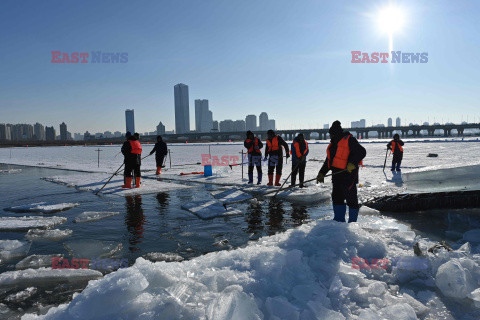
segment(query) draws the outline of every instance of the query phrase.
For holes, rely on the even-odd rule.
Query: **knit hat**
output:
[[[340,121],[337,120],[333,122],[331,128],[330,126],[329,132],[330,136],[335,136],[342,133],[343,131]]]

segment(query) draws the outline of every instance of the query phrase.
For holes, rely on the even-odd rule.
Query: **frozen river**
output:
[[[122,162],[118,146],[26,148],[0,149],[0,208],[21,207],[24,213],[2,211],[2,217],[64,217],[67,221],[53,227],[61,231],[72,230],[69,234],[54,240],[26,238],[26,231],[0,231],[0,240],[15,240],[29,244],[22,256],[1,259],[0,271],[8,275],[26,255],[62,255],[68,258],[106,258],[127,262],[132,267],[121,271],[126,280],[143,282],[134,273],[149,267],[135,260],[142,256],[151,260],[165,260],[160,253],[188,261],[166,263],[169,267],[161,272],[192,272],[190,285],[179,279],[178,285],[187,285],[185,296],[178,296],[180,288],[166,283],[159,285],[170,293],[170,297],[142,286],[132,288],[130,294],[149,294],[158,305],[164,304],[172,297],[187,301],[172,309],[144,305],[146,319],[173,315],[202,319],[217,302],[218,294],[230,297],[221,303],[231,307],[234,300],[239,309],[224,312],[251,312],[271,319],[277,312],[286,312],[277,317],[297,314],[306,319],[316,312],[306,307],[312,295],[271,288],[285,303],[259,288],[251,288],[242,280],[244,269],[241,265],[261,252],[273,263],[271,273],[279,262],[267,248],[290,240],[289,250],[303,251],[304,258],[314,259],[307,244],[301,244],[296,248],[291,231],[297,229],[314,237],[328,264],[333,255],[340,259],[326,268],[320,282],[324,286],[338,286],[325,294],[329,301],[320,304],[333,315],[356,319],[363,314],[367,320],[370,311],[387,316],[396,313],[380,303],[374,308],[367,305],[378,303],[363,294],[345,291],[350,285],[338,270],[338,261],[350,261],[340,249],[347,243],[367,256],[373,258],[395,258],[413,255],[411,233],[425,248],[445,239],[457,250],[465,242],[464,236],[467,231],[480,228],[480,220],[476,210],[438,211],[423,214],[381,215],[372,210],[362,211],[359,220],[360,228],[351,231],[328,225],[332,215],[326,189],[306,188],[314,192],[277,198],[262,198],[258,201],[230,205],[242,214],[202,219],[181,207],[186,204],[211,199],[213,194],[235,188],[240,188],[245,184],[246,172],[242,181],[242,167],[214,166],[214,176],[209,178],[197,175],[179,176],[181,172],[203,171],[203,167],[194,163],[201,162],[202,154],[217,156],[240,156],[242,144],[212,144],[192,145],[170,144],[172,167],[168,158],[162,181],[157,181],[153,175],[155,166],[153,156],[143,161],[145,187],[142,194],[125,194],[114,186],[121,184],[121,178],[113,178],[112,188],[97,196],[93,193]],[[427,282],[423,292],[417,286],[383,275],[369,276],[367,281],[352,280],[369,291],[373,280],[386,284],[388,290],[380,294],[383,298],[396,297],[390,304],[399,306],[397,311],[409,319],[410,310],[402,304],[412,305],[415,317],[430,319],[460,319],[462,314],[472,319],[479,315],[469,295],[473,288],[462,298],[445,298],[437,285]],[[480,155],[480,143],[476,141],[410,141],[406,140],[403,173],[479,164],[478,157],[465,157],[465,149],[470,154]],[[386,143],[375,141],[364,142],[368,154],[360,174],[359,196],[363,199],[408,191],[408,185],[401,179],[394,179],[389,171],[382,172]],[[71,286],[59,285],[57,294],[49,294],[53,288],[38,288],[24,300],[11,298],[18,289],[2,288],[0,276],[0,315],[17,316],[25,312],[46,312],[50,306],[70,301],[73,293],[82,291],[86,283]],[[315,177],[323,161],[327,144],[311,142],[306,180]],[[242,285],[243,290],[232,291],[223,285],[213,285],[197,275],[208,272],[200,268],[210,269],[208,277],[224,277],[213,270],[224,268],[232,273],[231,285]],[[53,213],[35,213],[25,206],[41,202],[49,204],[76,204],[67,210]],[[113,213],[97,221],[74,223],[84,212]],[[75,308],[94,308],[86,288]],[[478,264],[480,251],[474,234],[470,259]],[[431,310],[426,312],[413,302],[399,299],[401,292],[410,296]],[[334,301],[349,296],[350,307],[342,308]],[[315,289],[298,279],[283,285],[295,287],[295,281],[302,282],[307,293]],[[279,279],[273,274],[265,278],[266,286],[271,286]],[[298,262],[298,270],[288,264],[280,268],[298,273],[304,262]],[[244,294],[251,294],[259,300],[254,308]],[[128,318],[138,317],[143,313],[134,306]],[[232,257],[204,255],[211,252],[228,252]],[[268,271],[250,261],[247,269]],[[380,247],[365,248],[368,237]],[[284,167],[284,178],[289,174],[291,165],[289,161]],[[346,243],[338,242],[335,234],[344,234]],[[103,316],[113,316],[115,310],[106,308]],[[341,284],[336,284],[334,269],[340,273]],[[202,301],[195,292],[212,297]],[[333,252],[320,248],[331,243]],[[438,158],[428,158],[427,153],[438,153]],[[99,167],[97,163],[97,149],[101,149]],[[234,264],[222,263],[220,259],[229,259]],[[144,155],[153,147],[144,145]],[[328,238],[316,233],[319,227]],[[392,230],[400,234],[390,239]],[[437,274],[440,264],[430,271]],[[396,294],[392,286],[401,286]],[[337,290],[344,290],[344,294],[335,295]],[[427,301],[434,301],[437,305],[432,307]],[[69,317],[76,313],[67,309]],[[273,305],[284,306],[276,311]],[[12,311],[20,306],[24,311]],[[63,309],[58,309],[59,320]],[[248,252],[251,246],[258,247]]]

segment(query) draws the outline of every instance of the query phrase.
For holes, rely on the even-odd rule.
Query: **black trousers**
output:
[[[135,176],[136,177],[141,177],[140,164],[139,164],[135,161],[127,161],[129,162],[125,162],[125,166],[124,175],[126,177],[133,177],[132,172]]]
[[[392,171],[396,170],[399,171],[400,169],[401,164],[403,157],[403,153],[398,153],[400,154],[394,154],[393,158],[392,159]]]
[[[306,161],[300,163],[296,169],[296,165],[298,164],[294,164],[292,161],[292,168],[291,181],[291,185],[295,185],[296,184],[296,180],[297,172],[299,175],[299,180],[301,185],[303,185],[305,172],[306,165]]]
[[[346,200],[347,205],[352,209],[359,209],[356,181],[356,175],[353,173],[340,173],[332,177],[332,181],[333,185],[332,190],[332,199],[333,205],[344,205]]]
[[[253,174],[254,167],[258,168],[257,169],[257,174],[260,175],[262,174],[262,170],[261,166],[262,156],[260,155],[254,155],[248,154],[248,174]]]
[[[268,166],[268,175],[273,175],[276,169],[276,174],[278,175],[282,175],[283,163],[283,157],[275,155],[273,155],[269,157]]]
[[[165,156],[163,155],[159,156],[157,156],[155,157],[156,161],[156,167],[162,167],[163,165]]]

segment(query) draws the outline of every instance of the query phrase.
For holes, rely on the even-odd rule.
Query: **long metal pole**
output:
[[[169,159],[170,164],[170,168],[172,168],[171,156],[170,149],[168,149]]]
[[[242,173],[242,182],[244,178],[244,174],[243,161],[243,156],[244,152],[243,154],[243,148],[241,151],[242,163],[241,161]]]

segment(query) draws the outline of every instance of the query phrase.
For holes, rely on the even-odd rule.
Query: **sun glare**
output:
[[[402,9],[398,7],[390,6],[380,10],[378,16],[378,21],[379,27],[382,32],[386,32],[390,35],[398,31],[403,27],[404,23],[404,17]]]

